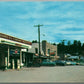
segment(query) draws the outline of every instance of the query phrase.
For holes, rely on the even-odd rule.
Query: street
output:
[[[18,71],[19,70],[12,70],[4,71],[0,71],[0,82],[7,82],[5,83],[10,82],[84,82],[84,66],[61,66],[49,67],[45,67],[41,66],[43,67],[36,67],[28,68],[24,68]]]

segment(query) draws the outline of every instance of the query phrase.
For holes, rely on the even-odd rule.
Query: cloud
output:
[[[0,12],[1,10],[0,17],[0,31],[3,33],[9,34],[23,39],[32,41],[34,38],[34,40],[37,39],[38,41],[38,28],[34,27],[34,25],[38,24],[42,24],[45,25],[41,27],[41,34],[46,34],[45,35],[45,37],[44,37],[41,35],[41,40],[45,39],[52,42],[58,42],[63,39],[71,40],[78,39],[82,41],[83,40],[84,26],[84,8],[84,2],[54,2],[50,1],[52,2],[0,2]]]

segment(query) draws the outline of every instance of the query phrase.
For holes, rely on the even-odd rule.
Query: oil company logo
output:
[[[17,52],[19,51],[15,50],[15,54],[19,53]]]
[[[11,49],[10,51],[10,55],[16,54],[20,54],[20,50],[18,49]]]

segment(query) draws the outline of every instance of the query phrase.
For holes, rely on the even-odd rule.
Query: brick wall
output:
[[[52,57],[54,59],[56,59],[57,55],[57,46],[55,45],[53,45],[49,43],[46,41],[42,41],[42,47],[44,54],[48,56],[48,55]],[[55,53],[55,55],[53,57],[52,54]]]

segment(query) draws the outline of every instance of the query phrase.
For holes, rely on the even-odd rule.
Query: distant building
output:
[[[53,61],[59,58],[57,55],[57,46],[55,45],[53,45],[49,43],[46,41],[42,41],[40,44],[40,45],[41,56],[39,57],[44,58],[48,59],[46,58],[53,60]],[[39,44],[37,43],[32,43],[32,47],[31,50],[30,48],[28,52],[34,53],[34,57],[38,57],[39,55]]]
[[[57,56],[57,45],[53,45],[49,43],[46,41],[42,41],[42,49],[44,53],[45,56],[49,56],[53,61],[59,58],[59,56]]]
[[[27,51],[33,53],[37,56],[39,56],[39,44],[37,43],[32,43],[32,48]],[[42,43],[40,43],[40,45],[41,55],[44,55],[44,53],[42,49]]]

